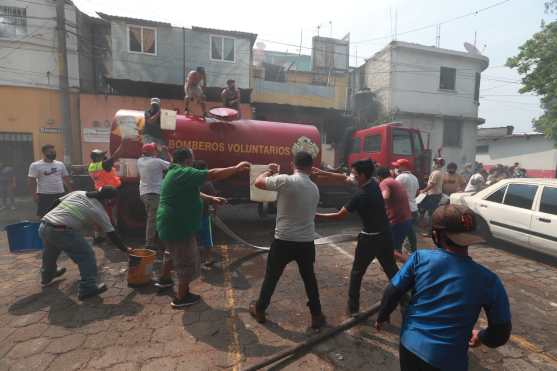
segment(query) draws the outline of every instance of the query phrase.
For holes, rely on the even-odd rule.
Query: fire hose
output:
[[[261,246],[255,245],[246,241],[230,229],[218,216],[214,216],[213,219],[215,225],[224,233],[229,237],[246,246],[262,251],[269,251],[270,247],[266,246]],[[356,240],[358,234],[336,234],[330,236],[322,237],[314,240],[315,245],[320,245],[343,242],[352,241]]]
[[[337,326],[326,330],[314,336],[299,344],[281,352],[243,370],[245,371],[256,371],[291,356],[299,355],[316,345],[346,330],[351,328],[364,321],[375,314],[379,311],[380,303],[376,303],[372,307],[356,316],[346,320]]]

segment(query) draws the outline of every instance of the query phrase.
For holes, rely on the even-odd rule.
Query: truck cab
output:
[[[381,166],[392,167],[391,164],[399,159],[407,159],[410,163],[413,171],[421,182],[429,174],[431,163],[431,151],[424,148],[424,146],[419,129],[406,128],[397,123],[389,123],[358,130],[353,132],[347,160],[348,166],[357,160],[371,159]]]

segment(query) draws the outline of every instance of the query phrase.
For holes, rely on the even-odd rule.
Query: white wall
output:
[[[58,89],[59,72],[58,67],[56,21],[56,8],[54,2],[46,0],[35,0],[31,2],[25,2],[14,0],[2,0],[2,5],[11,7],[26,8],[27,22],[27,31],[25,35],[12,38],[0,38],[0,84]],[[69,86],[79,88],[79,78],[76,28],[71,26],[76,26],[76,9],[72,6],[66,5],[65,11],[66,21],[66,37],[68,60]]]
[[[478,117],[478,105],[474,100],[475,73],[482,71],[485,62],[444,53],[438,53],[401,47],[394,47],[392,51],[392,105],[391,109],[409,112],[471,117]],[[454,91],[443,90],[439,89],[441,67],[456,68],[456,79]]]
[[[523,167],[527,169],[549,170],[556,171],[557,163],[557,149],[553,146],[553,142],[541,135],[534,136],[515,136],[496,139],[498,140],[479,140],[477,145],[489,145],[488,153],[476,155],[476,161],[480,162],[486,165],[493,165],[500,164],[510,166],[517,162]]]
[[[391,96],[392,92],[391,87],[391,54],[389,48],[378,53],[371,59],[366,62],[364,69],[366,86],[376,95],[376,99],[379,103],[380,107],[380,115],[383,116],[388,115],[391,111]]]

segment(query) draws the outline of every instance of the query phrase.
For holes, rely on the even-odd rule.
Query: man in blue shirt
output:
[[[438,208],[434,213],[432,219],[432,233],[433,239],[438,248],[433,250],[419,250],[411,256],[402,268],[392,279],[384,294],[375,327],[380,330],[383,323],[389,321],[389,317],[405,292],[411,290],[412,296],[402,325],[400,345],[400,363],[402,371],[417,370],[442,370],[459,371],[468,369],[468,348],[483,344],[493,348],[503,345],[508,341],[511,331],[511,316],[507,294],[497,275],[471,259],[468,254],[468,246],[484,242],[479,237],[471,233],[476,229],[475,215],[468,207],[453,205],[446,205]],[[488,327],[480,331],[473,329],[483,307],[488,320]]]

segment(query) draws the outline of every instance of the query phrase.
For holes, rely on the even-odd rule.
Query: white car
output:
[[[502,180],[476,193],[456,193],[451,195],[450,204],[465,205],[471,208],[479,218],[479,229],[481,233],[522,246],[531,248],[557,257],[557,179],[514,178]]]

